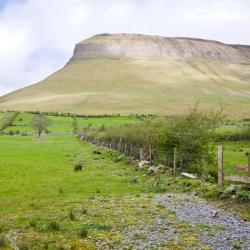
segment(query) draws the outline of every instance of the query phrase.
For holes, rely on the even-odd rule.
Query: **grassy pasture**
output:
[[[225,113],[231,117],[247,117],[249,114],[249,84],[242,80],[242,76],[248,76],[250,72],[249,65],[231,65],[197,60],[192,62],[184,60],[170,60],[124,59],[95,58],[97,59],[73,60],[63,68],[41,82],[11,93],[0,98],[0,108],[4,110],[7,109],[17,109],[23,111],[28,110],[55,111],[91,114],[116,114],[129,115],[130,113],[147,114],[149,113],[163,115],[181,114],[188,112],[189,106],[194,104],[195,100],[200,100],[201,107],[205,110],[209,109],[214,109],[218,110],[222,103]]]
[[[135,117],[124,117],[120,116],[122,117],[115,117],[81,118],[77,118],[77,120],[80,126],[85,126],[83,127],[90,126],[90,124],[92,128],[97,128],[104,125],[104,126],[115,125],[120,125],[128,123],[138,122],[139,120]],[[72,126],[73,122],[73,118],[71,117],[51,116],[47,116],[51,120],[51,124],[48,128],[48,130],[52,133],[63,133],[72,134],[73,130]],[[30,126],[32,118],[35,115],[24,113],[20,113],[16,118],[12,124],[12,126],[10,126],[4,130],[4,132],[15,131],[19,130],[21,134],[23,132],[30,134],[35,133],[35,130]]]
[[[128,215],[133,212],[128,206],[135,196],[147,191],[146,181],[141,172],[135,173],[132,167],[122,163],[114,163],[111,157],[106,153],[100,156],[92,157],[93,146],[69,136],[55,136],[45,137],[41,140],[34,140],[29,136],[24,137],[18,136],[0,136],[1,149],[0,154],[0,174],[1,178],[0,193],[0,236],[11,230],[15,230],[18,234],[22,232],[22,242],[32,242],[38,244],[43,244],[48,241],[60,243],[65,241],[69,244],[81,245],[80,240],[77,234],[83,224],[89,227],[90,236],[101,237],[109,235],[110,228],[119,231],[120,227],[130,223],[137,223]],[[127,204],[121,200],[120,208],[131,221],[125,221],[123,225],[119,225],[119,218],[114,219],[112,210],[115,203],[122,199],[127,200]],[[47,228],[50,221],[55,221],[60,224],[60,232],[54,235]],[[83,171],[73,172],[73,165],[77,158],[83,159],[84,163]],[[70,209],[74,209],[77,219],[73,222],[69,217]],[[83,209],[87,209],[87,215],[81,214]],[[97,208],[101,204],[105,205],[105,209]]]
[[[13,238],[16,245],[22,249],[63,249],[95,249],[94,245],[97,240],[108,242],[120,242],[122,235],[122,231],[132,225],[146,224],[150,223],[154,215],[159,212],[152,204],[152,195],[161,191],[154,186],[159,181],[158,177],[149,177],[145,172],[135,171],[132,165],[123,160],[117,162],[115,157],[110,155],[104,148],[101,155],[94,155],[92,152],[95,147],[72,136],[72,125],[73,119],[69,117],[48,117],[53,121],[49,129],[55,136],[43,136],[40,141],[34,136],[0,136],[0,239]],[[225,147],[225,166],[227,172],[234,173],[234,164],[245,164],[246,159],[245,154],[250,148],[250,143],[246,142],[236,143],[226,142]],[[93,127],[121,124],[139,121],[135,118],[127,117],[111,117],[107,118],[78,118],[79,123],[85,127],[91,123]],[[167,192],[176,192],[200,190],[200,183],[198,179],[189,186],[185,186],[188,180],[179,176],[176,183],[172,186],[167,187]],[[8,127],[5,131],[18,129],[22,132],[35,133],[28,125],[33,115],[25,114],[20,114],[14,121],[15,126]],[[189,246],[188,237],[191,229],[187,226],[174,220],[175,227],[183,233],[180,244],[184,246]],[[73,171],[74,164],[78,160],[83,160],[83,170],[78,172]],[[88,238],[79,237],[79,233],[83,227],[88,230]],[[171,175],[163,175],[161,181],[166,184],[170,181]],[[206,183],[202,186],[210,190],[210,184]],[[68,133],[62,136],[58,133]]]

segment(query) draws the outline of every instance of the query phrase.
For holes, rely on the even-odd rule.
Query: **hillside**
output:
[[[73,56],[64,67],[41,82],[11,93],[0,98],[0,109],[6,110],[33,110],[70,112],[86,114],[102,114],[119,113],[123,114],[138,113],[175,114],[185,112],[196,100],[200,100],[201,106],[207,109],[218,108],[222,104],[224,112],[232,116],[249,116],[250,104],[250,46],[238,45],[229,45],[214,41],[188,38],[167,38],[154,36],[123,34],[110,35],[102,34],[88,39],[76,45]]]

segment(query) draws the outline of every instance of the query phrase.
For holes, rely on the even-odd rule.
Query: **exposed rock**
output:
[[[165,166],[160,164],[161,165],[156,166],[152,166],[148,168],[148,174],[157,174],[164,173],[166,171],[166,167]]]
[[[149,167],[150,162],[148,161],[142,161],[138,162],[138,169],[144,169],[148,167]]]
[[[77,44],[74,51],[73,59],[80,59],[102,57],[118,57],[137,58],[166,59],[183,59],[187,60],[191,59],[193,60],[197,59],[234,64],[245,64],[250,63],[250,46],[238,45],[230,45],[215,41],[191,38],[168,37],[152,36],[137,34],[100,34],[92,37]]]
[[[198,177],[194,175],[189,173],[182,172],[181,175],[182,175],[189,178],[194,179],[196,179]]]

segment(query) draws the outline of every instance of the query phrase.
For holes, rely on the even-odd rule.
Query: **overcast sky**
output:
[[[167,36],[174,36],[195,37],[218,40],[227,43],[250,44],[250,0],[123,0],[0,0],[0,95],[41,80],[64,65],[71,56],[76,43],[98,33],[140,33]]]

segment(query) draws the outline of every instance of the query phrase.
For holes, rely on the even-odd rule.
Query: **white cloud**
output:
[[[182,36],[208,38],[230,43],[239,43],[250,44],[250,29],[245,29],[250,22],[250,1],[246,0],[183,0],[177,1],[165,0],[51,0],[13,0],[6,3],[5,8],[0,9],[0,95],[12,90],[40,80],[64,65],[72,54],[75,43],[95,34],[100,33],[137,33],[156,34],[166,36]]]

